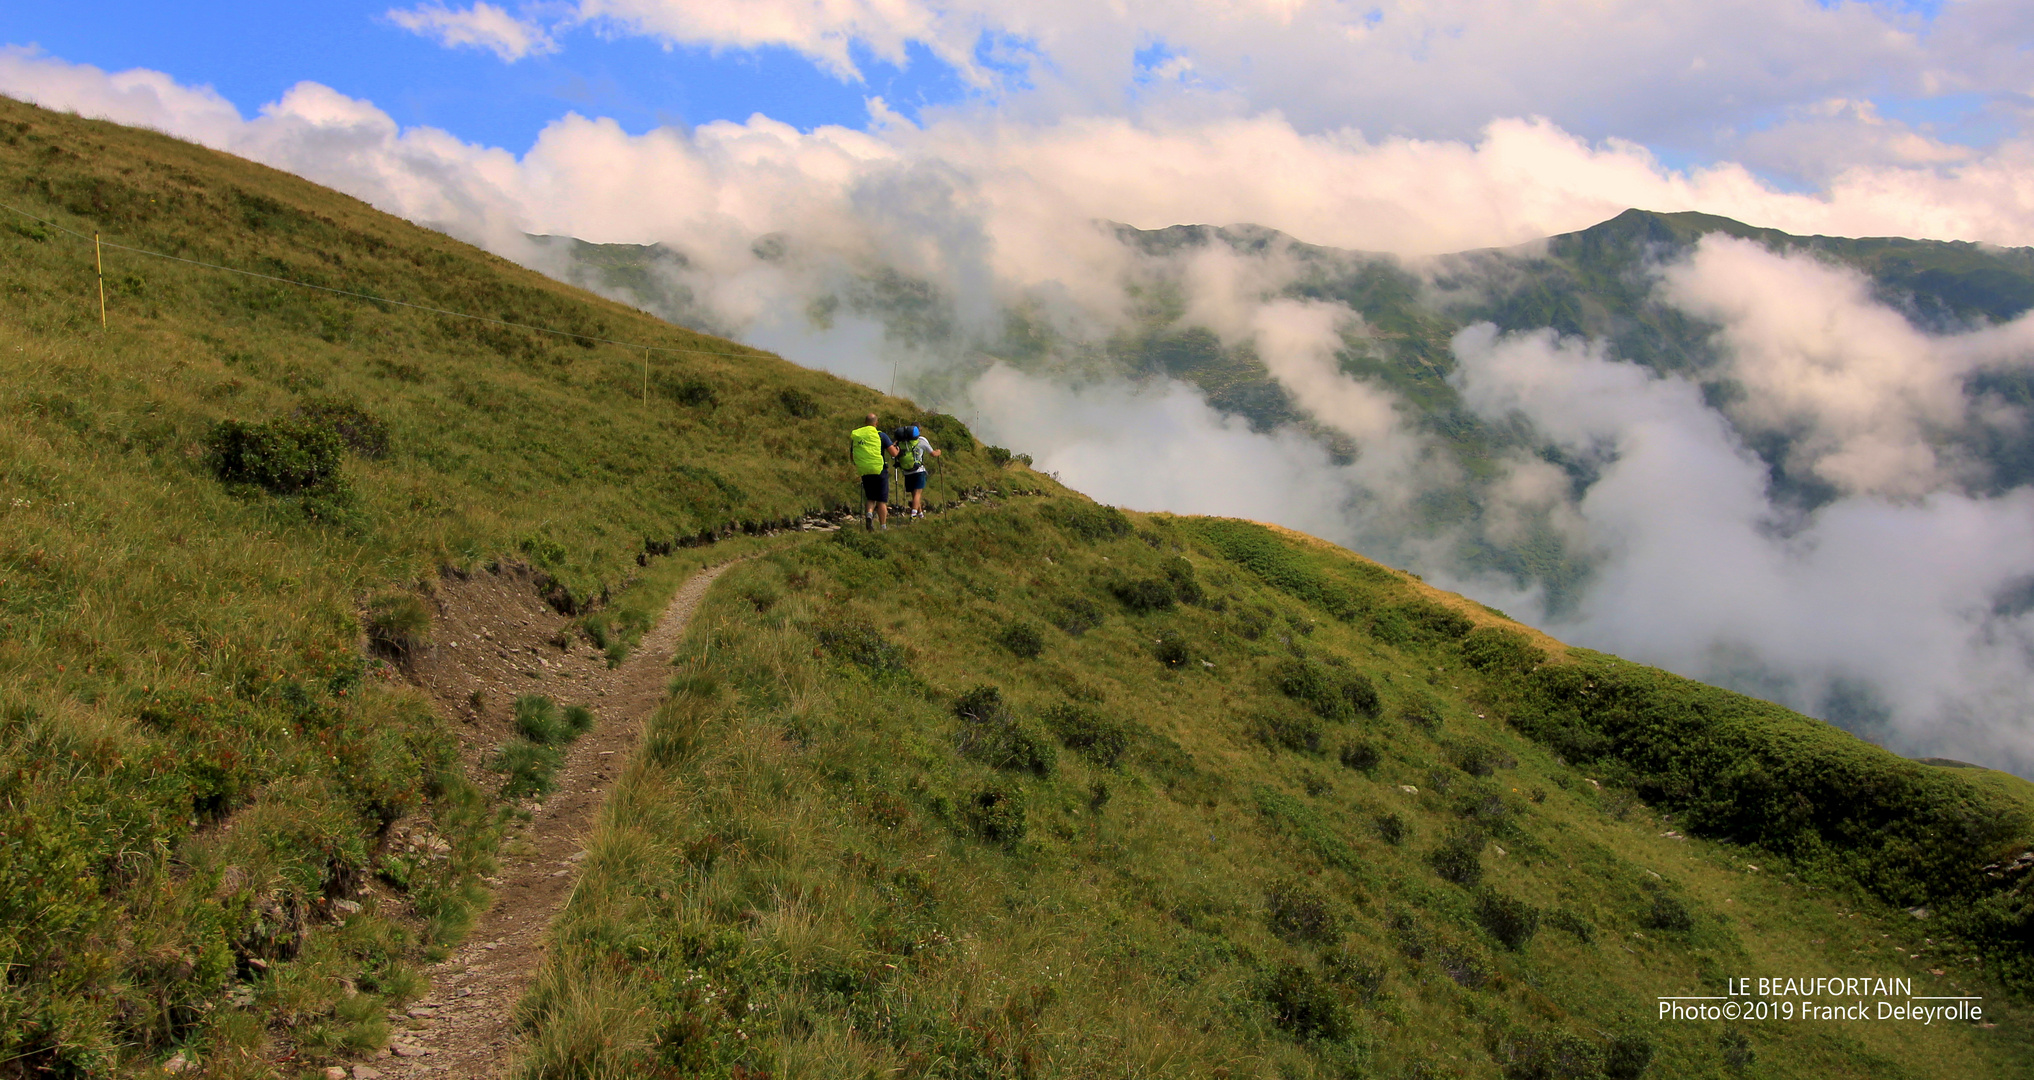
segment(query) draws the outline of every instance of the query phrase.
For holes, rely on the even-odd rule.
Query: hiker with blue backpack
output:
[[[890,435],[877,427],[877,416],[873,413],[866,415],[866,424],[850,433],[850,458],[860,475],[865,502],[864,530],[887,529],[888,500],[889,494],[888,474],[889,460],[898,456],[899,451]]]
[[[895,440],[900,448],[897,454],[897,466],[904,479],[904,487],[911,497],[909,515],[911,519],[923,518],[923,506],[926,483],[929,477],[928,459],[942,455],[942,451],[933,448],[916,425],[901,428],[899,435],[903,437]]]

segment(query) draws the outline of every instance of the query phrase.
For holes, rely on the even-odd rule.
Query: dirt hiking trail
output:
[[[627,762],[647,719],[666,697],[675,648],[702,596],[732,562],[699,571],[684,583],[657,622],[619,668],[608,668],[603,655],[565,631],[570,622],[540,600],[532,572],[518,567],[442,581],[438,589],[433,649],[413,665],[410,676],[436,700],[444,716],[464,719],[465,758],[472,769],[511,734],[510,707],[517,694],[546,693],[562,705],[585,704],[597,715],[593,729],[570,745],[553,794],[533,808],[534,821],[504,841],[490,906],[454,955],[427,971],[432,988],[402,1013],[392,1015],[389,1047],[344,1071],[354,1080],[431,1075],[485,1080],[506,1075],[515,1046],[514,1007],[543,960],[547,931],[577,882],[577,862],[603,802],[603,792]]]

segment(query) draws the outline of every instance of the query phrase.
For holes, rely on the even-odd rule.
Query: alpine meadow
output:
[[[1913,761],[1784,707],[1572,645],[1338,545],[1250,520],[1125,511],[1092,500],[947,415],[585,292],[293,176],[169,137],[0,100],[0,1077],[450,1075],[472,973],[506,955],[498,1067],[514,1078],[666,1077],[1863,1078],[2034,1077],[2034,784],[1991,769]],[[937,445],[927,517],[865,531],[845,437],[870,412]],[[1259,409],[1248,357],[1154,334],[1125,348]],[[1453,331],[1379,318],[1408,396],[1454,394],[1409,360]],[[1567,315],[1643,346],[1681,328],[1639,302]],[[1704,221],[1635,214],[1596,237],[1693,236]],[[584,246],[581,262],[637,275],[639,250]],[[1459,443],[1490,457],[1505,433],[1465,429]],[[1212,243],[1200,232],[1132,236],[1144,246]],[[540,916],[524,953],[498,928]],[[635,673],[654,689],[640,716],[629,712]],[[1944,303],[1984,310],[1966,279]],[[1535,282],[1489,305],[1531,306]],[[1955,1009],[1890,1020],[1880,1007]],[[555,887],[556,917],[524,897]],[[1560,551],[1530,573],[1560,579]]]

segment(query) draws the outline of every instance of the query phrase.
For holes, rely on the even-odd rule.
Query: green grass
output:
[[[1737,837],[1657,787],[1645,759],[1608,753],[1585,766],[1527,732],[1552,721],[1532,689],[1562,671],[1597,672],[1612,659],[1561,651],[1479,608],[1337,551],[1238,523],[1137,515],[1096,534],[1066,501],[1023,500],[951,514],[870,547],[817,540],[743,564],[710,593],[682,650],[674,692],[608,804],[545,970],[522,1012],[532,1040],[521,1075],[908,1076],[1735,1076],[1749,1056],[1751,1075],[1879,1078],[2027,1074],[2034,1030],[1982,943],[1908,917],[1888,881],[1923,882],[1948,907],[1961,878],[1916,878],[1905,847],[1865,835],[1871,798],[1811,788],[1823,811],[1791,839]],[[1657,1022],[1657,995],[1722,992],[1723,979],[1771,971],[1908,976],[1922,993],[1983,993],[1999,1027]],[[1907,774],[1910,764],[1790,713],[1624,664],[1679,699],[1761,716],[1745,750],[1778,750],[1856,780]],[[1160,579],[1175,558],[1192,564],[1201,603],[1142,609],[1116,600],[1120,581]],[[2009,819],[2028,804],[1966,785],[1947,768],[1940,789]],[[1317,724],[1320,748],[1295,750],[1261,734],[1270,719]],[[1296,663],[1319,675],[1330,718],[1288,690]],[[1053,614],[1084,598],[1102,615],[1077,636],[1054,626]],[[1038,656],[1007,647],[1012,624],[1046,627]],[[1375,689],[1375,712],[1355,707],[1335,689],[1360,676]],[[1169,667],[1156,647],[1168,634],[1189,644],[1194,662]],[[1017,732],[1047,735],[1060,753],[1012,752]],[[1631,709],[1686,741],[1683,713]]]
[[[0,1075],[85,1076],[130,1071],[179,1049],[224,1075],[287,1072],[375,1043],[386,1006],[417,990],[415,980],[386,974],[444,947],[473,916],[502,810],[465,778],[452,728],[400,679],[399,663],[429,640],[430,591],[441,570],[529,560],[547,577],[551,601],[606,634],[621,657],[707,551],[676,546],[708,530],[753,528],[857,498],[841,443],[867,410],[898,422],[917,415],[909,403],[605,302],[291,176],[168,138],[0,100],[0,201],[116,243],[435,307],[693,352],[659,353],[643,398],[643,353],[317,292],[107,249],[108,329],[100,328],[92,246],[0,210],[0,806]],[[958,424],[942,419],[949,442],[932,498],[1009,482]],[[443,840],[429,856],[394,845],[419,831]],[[363,911],[333,916],[372,885]]]

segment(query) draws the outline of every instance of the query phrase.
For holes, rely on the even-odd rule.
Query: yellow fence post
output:
[[[94,236],[95,254],[95,270],[98,282],[99,304],[101,311],[102,330],[107,329],[107,320],[106,303],[103,276],[103,260],[99,234],[95,232]]]

